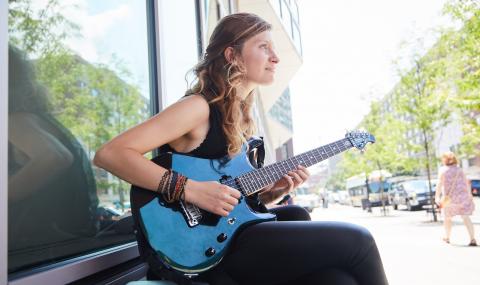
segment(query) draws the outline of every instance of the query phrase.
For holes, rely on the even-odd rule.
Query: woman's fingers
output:
[[[219,190],[219,197],[222,201],[230,203],[231,205],[235,205],[238,204],[238,199],[240,199],[241,195],[239,191],[233,188],[229,187],[225,185],[220,185]]]
[[[289,172],[289,177],[290,175],[293,179],[294,183],[294,187],[297,187],[306,181],[310,175],[309,171],[303,166],[299,165],[295,171],[293,171]]]
[[[290,175],[293,179],[294,185],[295,187],[303,183],[303,179],[302,178],[297,171],[293,172],[289,172],[289,177]]]
[[[311,175],[310,174],[307,168],[301,165],[300,164],[297,168],[307,175],[307,177]]]
[[[284,179],[287,181],[288,185],[288,192],[292,190],[294,188],[295,184],[293,180],[293,176],[290,171],[289,174],[284,175]]]
[[[307,180],[310,175],[309,171],[307,170],[308,169],[300,165],[298,167],[298,174],[302,177],[303,181]]]
[[[240,199],[241,198],[241,194],[240,191],[237,190],[233,188],[228,187],[228,189],[230,193],[231,196],[237,199]]]
[[[230,194],[225,194],[225,198],[224,201],[229,204],[233,206],[237,205],[238,203],[238,199],[234,197],[229,195]]]
[[[234,206],[228,203],[223,203],[223,206],[222,207],[225,211],[230,212],[234,209]]]
[[[229,215],[229,214],[230,213],[222,208],[221,208],[216,211],[214,213],[221,216],[226,217]]]
[[[213,211],[217,214],[226,217],[234,208],[238,203],[241,196],[241,193],[237,190],[233,188],[229,187],[225,185],[220,184],[218,185],[217,196],[216,209]]]

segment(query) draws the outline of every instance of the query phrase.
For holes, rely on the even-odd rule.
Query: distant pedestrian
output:
[[[473,202],[473,198],[467,186],[467,180],[462,170],[458,165],[457,159],[454,153],[450,152],[447,152],[442,155],[442,163],[444,165],[440,168],[438,177],[439,181],[436,190],[435,200],[437,204],[443,204],[444,222],[445,232],[446,236],[442,239],[448,244],[450,241],[450,237],[452,225],[452,217],[459,215],[461,216],[470,236],[470,241],[469,246],[476,246],[477,244],[474,235],[474,227],[469,216],[473,213],[475,206]],[[444,196],[443,203],[440,203],[440,197]]]

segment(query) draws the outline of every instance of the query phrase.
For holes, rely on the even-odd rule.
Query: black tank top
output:
[[[213,159],[217,159],[225,157],[228,153],[227,141],[222,127],[223,120],[223,116],[221,111],[215,103],[209,105],[209,129],[205,138],[198,147],[191,151],[187,153],[179,152],[175,150],[168,144],[163,145],[159,148],[161,153],[169,152],[201,158]],[[204,99],[206,98],[202,96]]]

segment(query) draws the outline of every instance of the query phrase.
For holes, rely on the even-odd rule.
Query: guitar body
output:
[[[131,194],[132,214],[136,216],[139,226],[152,248],[165,265],[184,273],[196,273],[204,271],[218,264],[225,255],[234,237],[240,230],[249,225],[275,219],[274,214],[254,212],[247,204],[245,196],[227,217],[222,217],[202,210],[202,217],[195,226],[190,225],[183,211],[180,203],[166,203],[160,194],[132,185]],[[221,181],[227,178],[234,178],[244,173],[254,170],[248,160],[245,150],[230,160],[214,160],[198,158],[177,154],[165,154],[153,159],[155,163],[175,171],[194,180],[201,181]]]

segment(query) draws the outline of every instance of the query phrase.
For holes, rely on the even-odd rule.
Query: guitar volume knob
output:
[[[228,237],[225,233],[221,233],[221,234],[217,236],[217,241],[221,243],[222,242],[224,242],[227,238]]]
[[[206,256],[209,257],[213,256],[216,252],[214,248],[212,247],[211,247],[207,249],[205,253]]]

